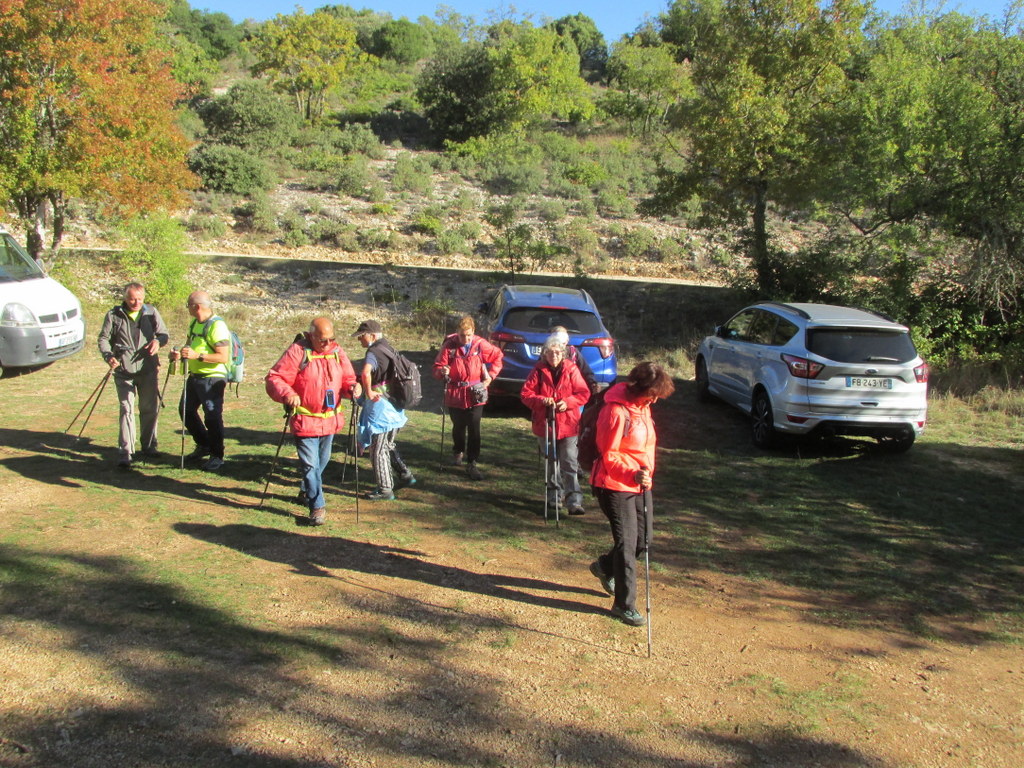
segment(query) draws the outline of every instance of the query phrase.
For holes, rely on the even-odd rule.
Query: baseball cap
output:
[[[366,333],[383,333],[383,330],[379,322],[372,320],[366,320],[361,322],[353,336],[356,337]]]

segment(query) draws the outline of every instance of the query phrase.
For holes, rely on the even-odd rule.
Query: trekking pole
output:
[[[356,406],[354,397],[352,397],[350,402],[351,406],[348,433],[345,444],[345,457],[342,470],[341,479],[341,483],[344,484],[346,477],[349,460],[349,455],[352,451],[353,447],[353,433],[355,422]]]
[[[358,452],[358,427],[353,434],[352,446],[355,480],[355,501],[356,523],[359,524],[359,475]],[[354,402],[353,404],[356,415],[356,422],[358,425],[358,412],[359,408],[358,404]]]
[[[184,470],[185,446],[185,441],[186,429],[185,425],[187,402],[187,387],[188,377],[186,373],[183,379],[183,385],[181,401],[181,429],[180,468]],[[182,367],[183,371],[187,371],[187,366],[183,363]]]
[[[553,456],[553,465],[554,483],[556,491],[555,500],[555,512],[556,528],[560,528],[560,507],[562,492],[562,481],[560,471],[560,464],[558,451],[557,434],[557,418],[554,403],[551,407],[551,424]]]
[[[544,451],[543,459],[544,465],[544,514],[545,522],[549,520],[549,516],[550,478],[551,471],[550,462],[550,422],[546,411],[545,416]]]
[[[653,527],[652,523],[649,519],[648,496],[649,489],[642,487],[643,499],[643,506],[645,551],[645,588],[647,624],[647,654],[649,659],[652,654],[652,635],[651,612],[650,573],[649,545],[650,543],[649,531]],[[642,465],[641,469],[646,472],[647,468]]]
[[[81,408],[72,421],[65,430],[65,434],[70,431],[74,424],[89,405],[92,403],[92,410],[90,410],[77,436],[79,439],[88,422],[106,384],[111,376],[113,369],[109,367],[100,382],[89,396]]]
[[[284,426],[282,430],[276,452],[269,471],[264,489],[261,495],[260,502],[257,508],[262,508],[265,499],[268,491],[271,480],[273,477],[276,466],[290,422],[291,410],[287,405],[284,412]]]
[[[444,464],[444,456],[443,451],[445,428],[446,410],[445,403],[445,399],[449,382],[449,376],[444,376],[444,386],[442,395],[441,410],[442,416],[440,440],[439,453],[439,467],[443,468]]]
[[[166,407],[164,397],[170,376],[176,373],[176,361],[172,360],[169,363],[168,368],[163,385],[159,393],[159,396],[162,408]],[[172,349],[177,352],[177,346]]]

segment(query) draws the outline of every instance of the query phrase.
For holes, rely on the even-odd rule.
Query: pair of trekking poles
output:
[[[348,432],[346,440],[346,456],[342,471],[341,483],[345,482],[346,472],[349,461],[350,454],[354,465],[355,489],[355,503],[356,523],[360,521],[359,493],[358,436],[355,428],[358,423],[360,407],[355,399],[353,399],[351,408]],[[285,407],[284,414],[284,423],[276,450],[259,503],[258,508],[262,508],[268,492],[269,486],[273,478],[286,435],[288,431],[293,413],[290,407]]]
[[[80,428],[77,438],[81,438],[109,381],[115,368],[108,368],[101,380],[64,431],[65,435],[69,432],[88,407],[89,411]],[[170,374],[174,371],[174,364],[172,360],[162,390],[157,392],[161,407],[165,407],[163,397]]]

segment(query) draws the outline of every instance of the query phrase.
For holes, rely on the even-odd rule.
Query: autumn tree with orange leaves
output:
[[[187,142],[174,123],[174,109],[180,90],[171,75],[169,55],[155,32],[167,7],[151,0],[0,0],[0,207],[10,203],[26,226],[30,253],[38,259],[45,248],[47,229],[51,230],[50,247],[59,249],[69,202],[75,198],[98,203],[119,213],[134,213],[179,204],[184,190],[196,183],[185,165]]]

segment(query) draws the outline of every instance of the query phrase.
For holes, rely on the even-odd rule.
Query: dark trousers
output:
[[[481,445],[480,425],[484,405],[480,405],[465,409],[451,407],[449,410],[452,426],[453,453],[463,453],[466,461],[472,463],[478,461]]]
[[[197,446],[208,450],[212,456],[222,458],[224,453],[223,405],[226,380],[221,377],[198,377],[189,375],[186,380],[184,391],[179,406],[179,415],[183,415],[185,426]],[[203,411],[202,421],[197,413],[200,407]]]
[[[602,511],[609,520],[613,539],[612,550],[598,558],[602,571],[615,578],[615,605],[620,608],[635,610],[637,595],[636,572],[637,559],[643,555],[653,533],[653,507],[651,490],[638,494],[595,487],[594,491]],[[647,516],[643,515],[646,497]]]

